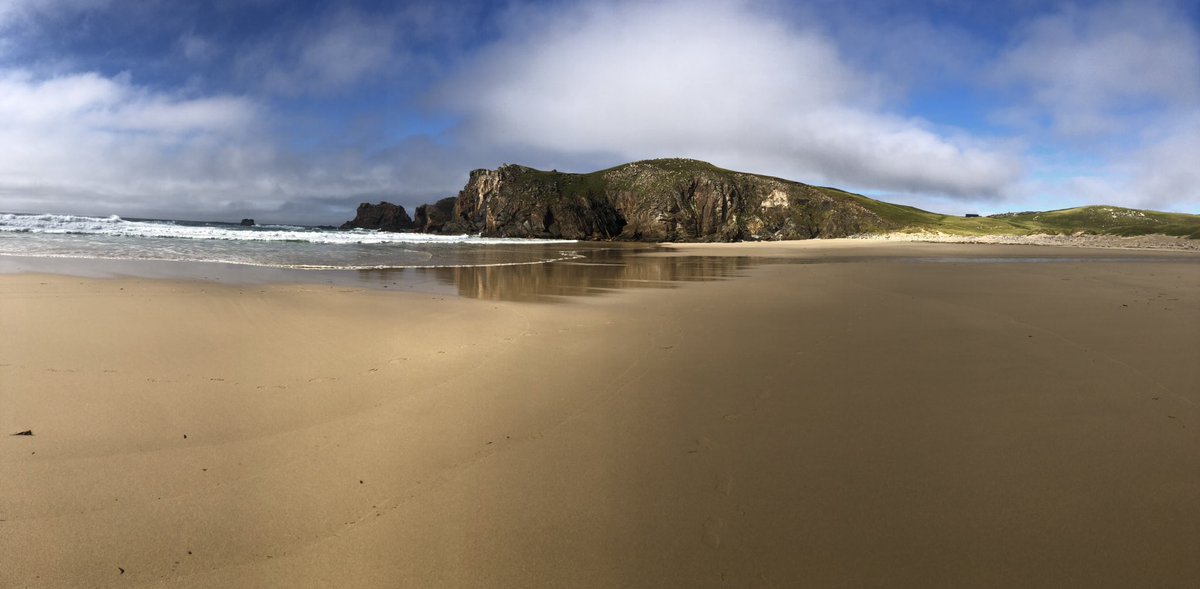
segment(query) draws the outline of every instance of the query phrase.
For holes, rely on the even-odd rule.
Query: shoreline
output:
[[[860,585],[1187,586],[1200,574],[1200,456],[1200,366],[1200,267],[1190,253],[834,241],[680,245],[606,264],[451,273],[446,293],[278,283],[250,286],[167,279],[0,275],[0,407],[0,545],[2,586],[582,586]],[[554,304],[488,297],[549,288]],[[932,256],[992,263],[893,263]]]
[[[855,248],[862,244],[884,244],[891,243],[1028,246],[1055,248],[1084,248],[1129,251],[1162,252],[1200,252],[1200,240],[1158,235],[1123,237],[1102,235],[1080,236],[1049,235],[1009,236],[962,236],[939,233],[891,233],[828,239],[726,242],[576,242],[580,249],[574,255],[534,262],[435,265],[389,266],[354,269],[289,267],[228,262],[13,255],[0,255],[0,276],[16,274],[42,273],[91,278],[152,278],[209,281],[246,285],[279,283],[292,284],[329,284],[379,287],[388,280],[364,280],[363,276],[451,271],[461,269],[486,269],[513,266],[542,266],[577,262],[585,265],[595,255],[616,252],[619,258],[631,256],[656,256],[666,252],[681,253],[690,250],[706,255],[721,250],[756,252],[764,249],[782,252],[822,251],[834,248]]]

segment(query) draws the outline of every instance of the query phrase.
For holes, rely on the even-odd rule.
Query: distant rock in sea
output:
[[[242,226],[255,226],[256,224],[254,220],[254,219],[247,218],[243,218],[240,222],[241,227]]]

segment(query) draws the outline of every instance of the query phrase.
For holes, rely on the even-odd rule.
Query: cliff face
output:
[[[448,197],[431,204],[420,205],[416,208],[414,222],[416,230],[428,233],[437,233],[442,231],[446,224],[454,218],[454,207],[457,200],[455,197]]]
[[[620,237],[625,221],[600,187],[582,188],[571,182],[582,176],[552,172],[542,172],[522,166],[507,165],[495,170],[476,170],[471,172],[467,185],[456,198],[453,209],[453,219],[443,230],[455,232],[479,233],[485,236],[566,238],[571,239],[610,239]]]
[[[638,162],[588,174],[546,172],[509,164],[494,170],[473,170],[467,184],[454,201],[450,220],[439,229],[444,232],[480,233],[485,236],[562,238],[590,240],[703,241],[731,241],[749,239],[801,239],[843,236],[889,228],[890,224],[846,193],[768,177],[723,170],[696,160],[670,159]]]

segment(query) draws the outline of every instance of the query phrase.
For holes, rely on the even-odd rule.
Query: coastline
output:
[[[702,586],[887,585],[1186,586],[1200,574],[1199,396],[1200,268],[1189,253],[833,240],[824,242],[671,245],[644,258],[710,256],[775,262],[719,265],[693,274],[652,262],[580,287],[595,275],[583,265],[535,275],[499,268],[463,277],[449,294],[322,284],[235,284],[129,277],[97,279],[29,274],[0,275],[1,434],[31,429],[34,436],[1,438],[0,585],[9,586]],[[469,292],[544,287],[553,278],[557,305],[469,297]],[[887,259],[935,256],[999,263],[892,263]],[[611,296],[557,296],[569,284]],[[1039,263],[1005,263],[1004,257],[1037,255]],[[672,288],[629,288],[647,281]]]

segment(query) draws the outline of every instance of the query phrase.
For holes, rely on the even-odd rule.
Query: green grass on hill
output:
[[[1043,212],[1012,213],[992,216],[994,218],[1018,225],[1038,228],[1047,233],[1085,233],[1127,236],[1151,234],[1161,234],[1200,239],[1200,216],[1180,213],[1168,213],[1111,206],[1087,206],[1075,208]]]
[[[936,231],[960,235],[1097,234],[1125,236],[1160,234],[1200,239],[1200,215],[1160,212],[1101,205],[1042,212],[1009,213],[984,217],[969,218],[937,214],[912,207],[888,203],[834,189],[823,188],[822,190],[844,194],[854,199],[903,231]]]
[[[934,231],[958,235],[1101,234],[1125,236],[1160,234],[1200,239],[1200,215],[1160,212],[1101,205],[1042,212],[1009,213],[971,218],[939,214],[909,206],[894,204],[829,187],[815,187],[829,196],[840,199],[850,199],[876,214],[896,231]],[[555,185],[563,196],[584,195],[595,198],[612,188],[627,189],[665,189],[669,187],[632,183],[639,170],[650,168],[667,174],[658,174],[660,183],[671,183],[678,179],[700,175],[734,176],[742,173],[721,168],[707,162],[682,158],[666,158],[633,162],[590,173],[574,174],[528,169],[521,181],[532,184]],[[800,183],[784,179],[761,176],[761,178],[796,184]]]

